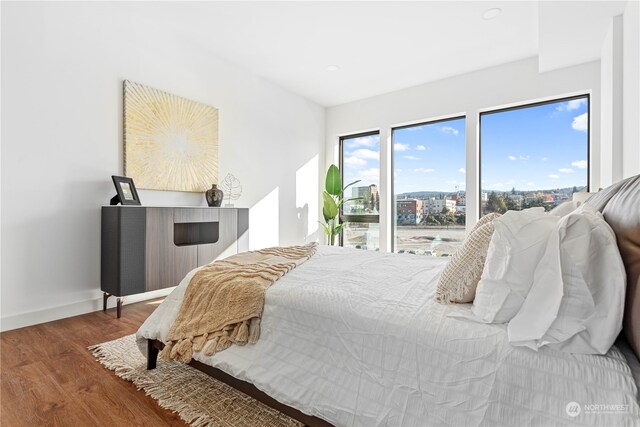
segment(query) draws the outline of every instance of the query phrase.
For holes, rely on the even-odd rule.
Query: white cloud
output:
[[[464,168],[460,168],[459,170],[458,168],[458,172],[465,174],[464,173],[466,172]]]
[[[356,138],[348,141],[346,145],[348,148],[369,147],[373,147],[377,144],[378,140],[378,136],[368,135],[370,136],[365,136]]]
[[[552,179],[556,179],[560,178],[560,176],[556,174],[550,174],[549,173],[548,178]]]
[[[545,156],[541,158],[542,161],[546,161],[550,159],[549,158]]]
[[[403,158],[409,160],[420,160],[420,158],[415,156],[409,155],[404,155]]]
[[[556,109],[558,111],[570,111],[575,110],[586,104],[587,99],[585,98],[580,98],[582,99],[577,99],[568,101],[559,105]]]
[[[458,135],[459,133],[460,132],[456,129],[452,127],[447,126],[443,126],[439,129],[444,133],[447,134]]]
[[[360,158],[355,156],[350,156],[344,159],[344,164],[355,167],[360,166],[364,166],[367,164],[366,160]]]
[[[421,173],[430,173],[435,171],[435,169],[425,168],[417,168],[412,170],[414,171],[412,172]]]
[[[417,145],[416,148],[416,150],[421,151],[425,151],[426,149],[427,148],[423,145]]]
[[[561,168],[557,170],[560,172],[563,173],[574,173],[574,170],[569,168]]]
[[[586,160],[578,160],[571,163],[571,165],[575,167],[580,169],[584,169],[588,167],[587,162]]]
[[[520,155],[518,156],[511,155],[507,156],[508,161],[509,160],[514,161],[518,160],[525,161],[529,160],[530,156],[528,155]]]
[[[532,182],[528,182],[527,185],[529,187],[533,187],[535,184]]]
[[[494,188],[500,188],[504,187],[504,184],[502,183],[497,183],[492,186]]]
[[[408,144],[398,143],[394,143],[394,151],[396,151],[401,152],[410,150],[410,145]]]
[[[363,159],[379,160],[379,152],[362,148],[364,149],[358,149],[351,153],[351,155]]]
[[[359,172],[356,177],[355,179],[359,179],[365,183],[370,182],[378,182],[380,173],[379,168],[371,168]],[[356,185],[362,185],[362,183],[360,183]]]
[[[575,117],[574,118],[572,124],[572,128],[577,131],[586,132],[588,127],[588,113],[584,113],[580,115]]]

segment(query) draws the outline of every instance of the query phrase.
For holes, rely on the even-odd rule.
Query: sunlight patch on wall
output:
[[[250,232],[249,237],[249,250],[255,250],[267,247],[278,246],[279,242],[279,187],[276,188],[250,208],[249,215]]]
[[[319,156],[317,155],[296,171],[296,204],[299,226],[302,235],[300,237],[306,240],[310,236],[317,234],[319,217],[318,213],[319,207],[319,196],[318,192],[319,186],[318,178],[319,168]]]

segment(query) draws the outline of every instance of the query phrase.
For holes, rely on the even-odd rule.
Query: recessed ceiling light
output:
[[[494,19],[496,17],[502,12],[502,9],[498,8],[491,8],[486,10],[483,14],[483,19],[488,20]]]
[[[336,71],[339,69],[339,66],[335,65],[328,65],[326,69],[331,72]]]

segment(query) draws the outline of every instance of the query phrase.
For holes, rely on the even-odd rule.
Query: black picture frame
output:
[[[117,193],[110,201],[110,205],[116,205],[119,203],[123,205],[141,205],[139,197],[132,178],[112,175],[112,179]]]

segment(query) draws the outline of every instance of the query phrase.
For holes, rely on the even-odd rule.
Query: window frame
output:
[[[482,120],[483,116],[493,114],[533,107],[563,102],[567,102],[572,100],[587,98],[587,113],[588,117],[587,124],[587,182],[586,189],[590,192],[592,176],[591,147],[591,93],[584,93],[570,96],[514,105],[507,107],[492,109],[479,112],[478,117],[478,152],[477,169],[478,185],[477,216],[476,221],[482,218]]]
[[[339,137],[339,166],[342,184],[345,185],[344,176],[344,166],[343,162],[344,156],[344,140],[376,135],[380,136],[380,131],[377,130],[363,132],[343,135]],[[380,214],[374,215],[351,215],[343,213],[343,206],[340,206],[339,213],[339,222],[342,223],[346,222],[361,223],[380,223]],[[341,231],[339,237],[339,246],[343,246],[343,231]],[[381,186],[379,183],[379,193],[381,194]],[[379,151],[381,151],[381,144],[379,144]]]
[[[390,234],[391,238],[390,245],[390,250],[393,254],[395,250],[396,243],[395,236],[396,238],[397,217],[397,203],[395,199],[395,168],[394,131],[414,127],[434,124],[456,120],[463,119],[465,120],[465,147],[467,142],[466,133],[466,127],[467,115],[464,114],[444,117],[407,124],[396,126],[390,128],[391,154],[391,187],[390,191],[391,199],[391,225]],[[466,161],[466,150],[465,152],[465,163]],[[465,194],[466,192],[466,184],[465,186]]]

